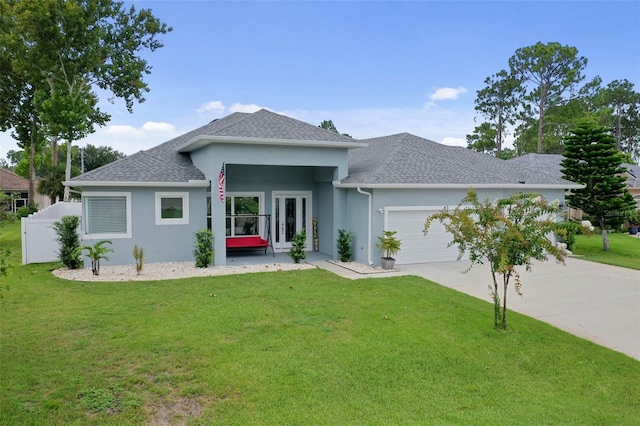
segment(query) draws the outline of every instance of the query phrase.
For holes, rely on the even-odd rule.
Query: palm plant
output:
[[[78,248],[78,254],[81,254],[85,249],[87,252],[87,256],[91,259],[92,263],[92,271],[93,275],[99,275],[100,265],[100,259],[110,260],[106,254],[114,251],[110,247],[106,247],[105,244],[112,244],[111,241],[104,240],[96,243],[92,246],[83,246]]]

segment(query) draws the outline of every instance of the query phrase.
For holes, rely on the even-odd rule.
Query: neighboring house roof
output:
[[[506,160],[511,163],[547,174],[554,177],[562,178],[561,163],[564,158],[564,156],[560,154],[540,154],[533,153],[513,158]],[[640,167],[634,164],[624,163],[620,165],[631,175],[637,178],[640,174]]]
[[[542,154],[532,153],[512,158],[507,161],[515,165],[538,171],[545,174],[559,178],[562,178],[561,168],[560,164],[564,157],[560,154]]]
[[[387,187],[454,187],[463,186],[486,187],[556,187],[569,188],[578,186],[561,178],[536,172],[488,155],[460,147],[447,146],[406,133],[360,141],[368,143],[368,147],[350,150],[349,176],[340,182],[340,186]]]
[[[28,191],[29,187],[29,180],[22,177],[9,170],[0,167],[0,189],[7,191]]]
[[[631,175],[636,178],[640,178],[640,168],[639,166],[635,164],[624,163],[620,165],[626,169],[627,173]]]
[[[201,182],[205,180],[204,174],[194,166],[185,147],[193,148],[193,141],[203,137],[234,140],[234,137],[255,140],[269,140],[321,141],[341,143],[354,142],[352,139],[304,122],[262,109],[254,113],[234,113],[177,137],[153,148],[139,152],[96,169],[70,180],[71,186],[93,185],[116,183],[154,184],[158,183],[181,184],[191,182]],[[179,152],[182,148],[186,153]]]

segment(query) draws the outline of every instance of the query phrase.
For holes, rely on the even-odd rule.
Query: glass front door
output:
[[[308,242],[311,241],[311,229],[309,228],[311,213],[311,207],[310,203],[311,197],[311,192],[274,192],[273,195],[273,244],[275,249],[281,251],[288,251],[291,247],[291,242],[294,236],[304,228],[307,232],[307,250],[313,249]]]

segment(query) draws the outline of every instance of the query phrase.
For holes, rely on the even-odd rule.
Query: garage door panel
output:
[[[395,257],[398,264],[424,263],[429,262],[456,261],[458,254],[457,246],[447,247],[452,237],[439,221],[432,222],[427,237],[423,233],[424,223],[430,215],[438,212],[434,210],[417,210],[388,210],[387,229],[397,232],[396,236],[402,241],[401,251]]]

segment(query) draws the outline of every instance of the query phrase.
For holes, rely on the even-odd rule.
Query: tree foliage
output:
[[[591,217],[592,221],[597,222],[602,234],[604,251],[609,250],[609,243],[607,227],[619,225],[624,222],[630,212],[635,209],[635,203],[626,186],[626,179],[621,175],[626,171],[621,166],[623,158],[616,148],[616,140],[605,128],[591,121],[584,121],[573,129],[564,142],[564,158],[561,164],[563,177],[571,181],[585,185],[582,189],[573,190],[566,198],[570,206],[582,210]]]
[[[319,126],[317,126],[324,129],[338,134],[342,134],[344,136],[352,138],[350,137],[352,136],[346,133],[340,133],[337,129],[332,120],[323,120]]]
[[[547,261],[547,254],[553,257],[559,262],[563,262],[567,252],[558,248],[546,237],[552,233],[564,234],[555,219],[559,210],[558,203],[550,203],[542,197],[529,193],[517,193],[509,197],[492,202],[488,199],[482,201],[474,190],[470,189],[467,194],[453,210],[445,209],[427,218],[424,227],[425,236],[434,221],[438,220],[453,237],[450,246],[457,245],[459,252],[459,259],[467,253],[471,262],[470,269],[476,264],[488,263],[492,274],[493,282],[489,287],[494,304],[494,326],[507,329],[507,290],[512,277],[515,291],[521,296],[522,281],[516,267],[524,266],[527,271],[531,270],[533,260]],[[502,287],[502,301],[500,295],[500,287]]]
[[[92,133],[95,125],[104,125],[111,117],[99,109],[97,89],[109,92],[113,97],[123,99],[130,113],[135,101],[142,102],[149,89],[143,78],[152,68],[141,55],[142,50],[153,51],[163,46],[158,36],[172,30],[145,9],[137,11],[132,7],[127,10],[121,1],[107,0],[4,0],[0,10],[0,60],[2,97],[8,99],[0,117],[3,128],[17,127],[25,121],[15,112],[24,108],[27,102],[47,134],[55,142],[59,137],[68,143],[66,180],[70,178],[72,142]],[[33,97],[25,97],[26,92],[32,93]]]
[[[515,155],[521,155],[533,152],[562,154],[564,139],[575,125],[587,117],[595,118],[602,125],[613,130],[618,149],[636,159],[640,159],[640,95],[627,79],[615,80],[605,85],[598,76],[584,83],[587,59],[578,55],[577,48],[554,42],[545,44],[540,43],[517,50],[508,61],[508,72],[503,70],[485,79],[485,87],[477,91],[476,110],[483,120],[467,138],[468,148],[500,157],[500,151],[504,148],[505,136],[513,132]]]
[[[87,144],[82,150],[84,151],[84,172],[87,172],[125,157],[125,154],[108,146],[95,146],[91,144]],[[74,164],[80,167],[82,165],[77,163]],[[78,157],[76,161],[81,161]]]
[[[508,131],[508,126],[515,124],[518,103],[517,102],[518,96],[522,90],[518,80],[503,70],[494,75],[486,78],[484,82],[486,86],[477,92],[477,97],[475,103],[475,108],[487,121],[480,126],[480,128],[476,127],[476,130],[482,131],[485,140],[483,148],[488,144],[488,137],[491,133],[493,143],[490,146],[489,152],[494,152],[499,156],[502,150]]]
[[[584,79],[583,71],[587,64],[587,58],[579,57],[577,48],[569,46],[564,46],[557,42],[552,42],[545,44],[539,42],[534,45],[517,49],[515,53],[509,60],[510,73],[525,89],[522,97],[524,110],[527,117],[537,116],[537,153],[543,153],[543,129],[549,123],[545,116],[551,108],[564,104],[577,89],[577,85]]]

